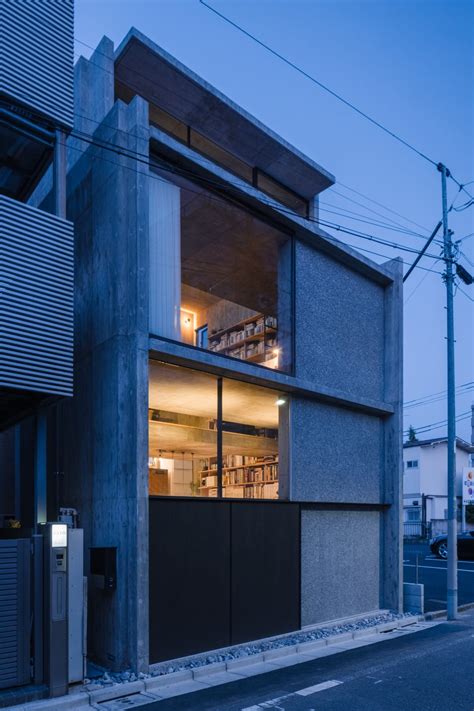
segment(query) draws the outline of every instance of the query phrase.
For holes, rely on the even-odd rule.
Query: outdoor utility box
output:
[[[49,688],[49,693],[51,697],[63,695],[68,693],[68,545],[68,528],[66,524],[60,523],[46,523],[41,526],[41,531],[44,537],[44,546],[43,550],[44,562],[44,667],[45,681]]]
[[[117,547],[92,547],[90,550],[90,570],[95,587],[108,591],[112,591],[116,589],[116,557]]]
[[[69,673],[68,679],[70,683],[82,681],[85,675],[86,647],[86,611],[87,589],[86,584],[87,580],[84,576],[84,533],[82,529],[68,527],[68,603]]]

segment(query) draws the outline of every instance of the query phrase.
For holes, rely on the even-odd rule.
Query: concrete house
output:
[[[447,510],[448,506],[447,487],[447,437],[440,437],[404,443],[403,448],[403,513],[405,534],[410,536],[419,535],[434,535],[447,532]],[[471,457],[474,452],[474,446],[457,437],[456,442],[456,493],[459,509],[459,527],[461,527],[462,485],[463,469],[471,466]]]
[[[322,231],[318,224],[318,196],[335,182],[331,175],[133,28],[117,48],[105,37],[89,59],[79,59],[75,69],[74,137],[68,140],[67,216],[75,224],[75,396],[57,406],[58,445],[48,451],[48,472],[52,488],[59,471],[59,504],[77,509],[85,537],[86,573],[89,577],[89,657],[111,668],[145,670],[155,662],[294,630],[316,623],[384,608],[400,611],[402,596],[401,524],[402,272],[399,260],[377,265]],[[39,207],[52,200],[47,178],[34,197]],[[48,519],[57,516],[52,496]]]

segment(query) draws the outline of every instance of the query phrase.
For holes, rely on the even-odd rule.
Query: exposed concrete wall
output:
[[[93,658],[115,669],[146,670],[148,665],[148,499],[147,476],[148,335],[148,169],[132,159],[90,145],[70,172],[68,210],[76,224],[76,349],[75,398],[62,406],[62,419],[65,432],[65,487],[68,504],[78,508],[85,531],[86,567],[88,573],[89,546],[117,546],[117,590],[109,593],[89,587],[89,651]],[[118,101],[95,132],[95,138],[145,155],[148,150],[148,105],[139,97],[127,106]]]
[[[371,611],[379,608],[379,584],[380,572],[379,549],[380,513],[375,511],[326,511],[309,509],[302,511],[301,532],[301,614],[302,626]]]
[[[291,407],[292,458],[291,463],[291,499],[298,501],[369,503],[382,503],[383,462],[383,423],[380,418],[308,399],[292,398]]]
[[[384,378],[384,290],[381,286],[301,242],[296,243],[295,331],[295,359],[297,376],[330,387],[339,389],[350,395],[382,399]]]
[[[385,289],[384,310],[385,315],[383,352],[384,356],[384,386],[383,399],[394,407],[394,414],[384,420],[384,435],[383,500],[390,507],[383,513],[380,557],[382,564],[381,587],[381,606],[399,611],[403,611],[403,526],[402,522],[403,508],[403,495],[402,491],[403,475],[402,453],[403,449],[403,312],[403,263],[399,258],[384,265],[391,269],[395,281]]]

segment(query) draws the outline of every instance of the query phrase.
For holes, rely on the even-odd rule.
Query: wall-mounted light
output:
[[[275,403],[278,406],[284,406],[282,405],[286,404],[286,399],[280,397],[280,398],[277,399]]]
[[[276,348],[273,348],[273,354],[277,356],[280,352],[282,350],[278,347],[274,347]]]

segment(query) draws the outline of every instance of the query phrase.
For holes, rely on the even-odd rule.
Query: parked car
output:
[[[458,557],[462,559],[470,558],[474,558],[474,531],[470,531],[457,534],[457,545]],[[430,540],[430,549],[436,556],[442,559],[447,559],[448,553],[447,535],[445,534],[436,536]]]

